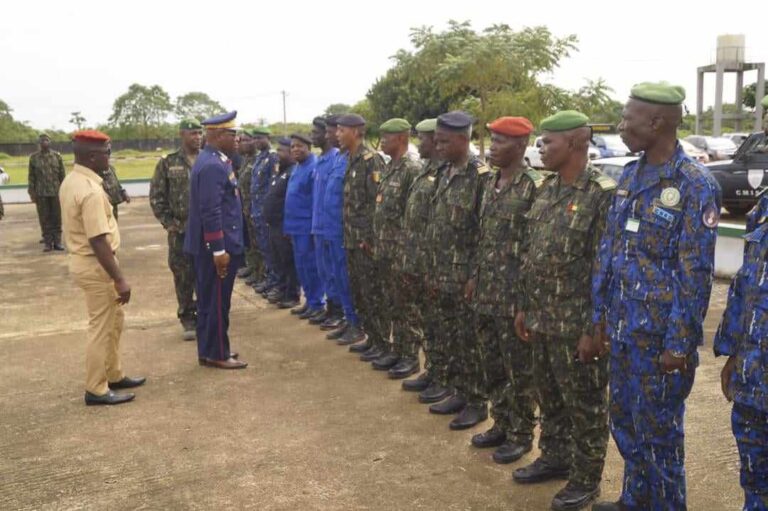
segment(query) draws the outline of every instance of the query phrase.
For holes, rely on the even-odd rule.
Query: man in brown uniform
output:
[[[75,168],[64,180],[59,191],[59,198],[62,212],[64,240],[70,252],[69,269],[76,284],[84,291],[89,318],[88,343],[86,355],[86,384],[85,405],[112,405],[130,401],[135,397],[133,393],[117,394],[111,391],[141,386],[146,378],[132,378],[125,375],[121,367],[119,345],[124,316],[121,306],[129,302],[131,289],[122,273],[115,255],[120,245],[120,236],[109,199],[103,188],[102,174],[108,169],[111,150],[108,136],[98,131],[88,130],[74,133]]]

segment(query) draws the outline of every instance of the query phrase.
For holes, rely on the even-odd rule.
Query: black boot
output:
[[[464,407],[457,417],[450,422],[449,427],[452,430],[461,430],[468,429],[486,420],[488,416],[487,406],[485,402],[481,404],[470,404]]]
[[[534,462],[524,467],[518,469],[513,472],[513,480],[518,483],[523,484],[532,484],[557,479],[567,479],[569,476],[569,467],[565,465],[554,465],[541,458],[537,458]]]
[[[389,369],[388,373],[389,379],[402,379],[419,372],[420,368],[420,364],[418,358],[414,357],[402,357],[398,363]]]
[[[494,424],[491,428],[484,432],[474,435],[471,440],[472,445],[478,448],[498,447],[504,443],[506,439],[506,435],[503,430]]]
[[[520,443],[509,441],[507,441],[497,448],[493,455],[494,462],[501,464],[508,464],[518,460],[527,453],[531,451],[532,447],[532,443]]]
[[[555,511],[563,511],[578,510],[585,507],[599,496],[600,492],[599,486],[595,485],[591,486],[580,485],[575,483],[569,482],[566,486],[557,493],[553,499],[551,509]]]
[[[367,337],[364,331],[358,326],[353,325],[349,325],[343,334],[336,343],[342,346],[353,344],[364,341]]]
[[[346,331],[348,324],[344,321],[337,329],[331,332],[326,335],[326,339],[331,340],[337,340],[341,338]]]
[[[396,365],[400,361],[400,357],[395,353],[390,352],[382,354],[382,356],[372,361],[372,367],[376,370],[385,371],[383,370],[388,370]]]
[[[443,386],[436,382],[432,382],[425,390],[421,391],[418,397],[419,402],[426,404],[439,402],[450,396],[453,392],[452,389]]]
[[[363,352],[360,356],[360,360],[364,362],[371,362],[376,359],[384,355],[384,351],[380,348],[373,346],[371,346],[367,351]]]
[[[425,390],[429,387],[432,382],[431,378],[426,371],[417,377],[417,378],[409,380],[402,381],[402,388],[404,391],[415,392],[421,392]]]
[[[305,302],[302,306],[292,309],[291,312],[292,315],[300,315],[304,313],[308,310],[308,304]]]
[[[459,394],[456,394],[441,402],[434,404],[429,407],[429,412],[434,414],[447,415],[459,413],[464,409],[467,403],[465,398]]]

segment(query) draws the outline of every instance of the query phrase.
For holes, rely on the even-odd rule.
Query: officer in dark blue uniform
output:
[[[270,139],[271,132],[268,128],[260,127],[252,130],[253,137],[258,151],[254,164],[251,170],[251,216],[255,225],[256,243],[265,263],[266,273],[263,280],[254,286],[257,293],[265,294],[276,285],[276,279],[269,241],[269,235],[268,228],[262,217],[263,200],[272,178],[272,174],[278,163],[278,156],[272,149]]]
[[[242,207],[235,175],[229,155],[234,154],[236,149],[235,111],[205,120],[201,123],[206,129],[206,145],[199,155],[191,171],[189,213],[184,251],[193,257],[196,276],[196,292],[198,299],[197,335],[199,364],[224,369],[239,369],[247,367],[247,363],[236,360],[237,354],[231,352],[228,334],[230,302],[237,270],[242,264],[244,251]]]

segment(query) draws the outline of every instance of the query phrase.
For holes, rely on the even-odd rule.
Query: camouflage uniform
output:
[[[2,196],[0,194],[0,220],[2,220],[4,216],[4,208],[2,200]]]
[[[246,227],[248,238],[245,250],[245,256],[246,266],[255,271],[258,276],[264,274],[263,265],[256,241],[256,236],[255,225],[251,217],[251,202],[250,191],[253,167],[256,159],[255,155],[245,155],[238,178],[238,186],[242,202],[244,218],[244,223]]]
[[[702,323],[707,309],[713,274],[717,219],[719,214],[719,192],[709,172],[691,159],[678,147],[672,158],[661,166],[652,166],[643,158],[626,166],[613,198],[599,254],[599,268],[593,280],[593,322],[605,321],[611,344],[610,406],[611,432],[625,463],[621,501],[631,509],[685,509],[684,432],[684,402],[691,389],[698,361],[697,348],[703,340]],[[686,371],[668,374],[661,367],[660,358],[666,349],[679,357],[688,357]]]
[[[391,277],[387,275],[382,276],[377,271],[375,262],[368,252],[360,248],[360,243],[365,243],[372,248],[374,243],[373,220],[375,209],[378,185],[385,165],[381,156],[362,144],[355,153],[349,156],[344,182],[343,223],[344,231],[344,245],[346,249],[350,284],[354,303],[372,347],[386,349],[390,331],[383,321],[379,320],[381,308],[379,304],[383,296],[384,280]]]
[[[414,346],[413,350],[417,354],[419,345],[424,349],[426,374],[430,379],[434,379],[434,360],[438,360],[438,365],[445,365],[445,355],[433,349],[435,315],[433,306],[427,295],[424,277],[431,261],[428,246],[427,229],[431,222],[432,200],[438,183],[442,162],[435,160],[423,161],[421,168],[409,188],[403,215],[403,231],[404,241],[393,261],[394,278],[401,280],[399,301],[402,305],[403,325],[400,335],[404,346]]]
[[[388,325],[392,323],[393,352],[403,357],[417,357],[418,345],[412,334],[408,331],[405,321],[405,295],[402,282],[395,274],[393,264],[405,243],[405,234],[403,227],[408,192],[413,181],[421,169],[421,163],[417,156],[407,152],[397,161],[392,160],[387,164],[379,185],[373,221],[375,241],[374,254],[378,275],[382,276],[382,299],[387,303],[379,303],[377,319],[388,332]]]
[[[459,393],[467,397],[480,364],[472,318],[474,314],[464,296],[464,288],[473,267],[479,232],[479,220],[480,206],[485,181],[489,175],[488,167],[472,155],[467,163],[457,166],[447,164],[441,173],[432,203],[432,219],[429,229],[429,244],[432,262],[432,270],[428,277],[429,287],[437,289],[435,329],[436,354],[445,354],[445,360],[433,360],[436,379],[443,386],[456,388]]]
[[[531,346],[515,336],[514,317],[517,308],[516,303],[520,298],[515,295],[516,280],[520,278],[521,257],[526,230],[526,215],[534,199],[536,188],[544,184],[544,176],[532,169],[520,170],[502,189],[497,189],[498,174],[487,180],[482,200],[478,252],[473,271],[476,287],[472,303],[476,316],[476,329],[481,363],[469,400],[477,403],[489,398],[492,404],[491,413],[496,426],[504,432],[508,440],[523,445],[532,443],[535,422],[535,407],[533,383]]]
[[[732,429],[737,442],[741,463],[741,485],[745,493],[744,510],[768,510],[768,362],[768,286],[765,282],[768,278],[768,221],[768,195],[763,194],[755,208],[747,216],[747,230],[743,264],[731,283],[728,296],[728,302],[714,340],[714,351],[717,356],[735,357],[735,370],[730,384],[733,392]]]
[[[191,165],[183,150],[179,149],[158,161],[150,186],[150,204],[155,215],[167,232],[169,250],[168,255],[168,264],[173,274],[178,304],[177,315],[185,329],[195,330],[197,311],[196,303],[194,298],[195,276],[192,260],[183,250],[184,237],[188,215]]]
[[[117,176],[115,168],[111,165],[109,165],[108,170],[101,175],[103,179],[102,185],[109,198],[113,210],[113,214],[116,220],[118,219],[118,205],[124,201],[124,195],[123,197],[124,190]]]
[[[45,151],[39,150],[31,155],[29,160],[28,187],[29,195],[37,198],[35,202],[41,229],[46,244],[58,244],[61,240],[61,213],[58,195],[59,188],[66,175],[62,158],[58,152],[51,150]]]
[[[526,217],[528,221],[528,237],[518,293],[525,299],[520,304],[526,316],[526,325],[531,334],[534,380],[540,403],[542,430],[540,445],[543,459],[554,466],[570,467],[570,481],[586,488],[600,484],[608,440],[607,407],[607,356],[585,365],[574,358],[579,339],[584,334],[592,335],[591,275],[615,182],[589,165],[571,185],[563,183],[557,173],[547,177]]]
[[[268,149],[257,152],[251,171],[251,178],[249,199],[250,199],[250,216],[254,231],[255,244],[261,257],[262,266],[264,277],[273,282],[277,280],[272,259],[272,252],[269,241],[269,229],[263,218],[263,200],[268,190],[272,177],[279,170],[279,160],[276,152]]]

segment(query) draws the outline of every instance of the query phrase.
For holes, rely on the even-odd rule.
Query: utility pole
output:
[[[287,124],[286,103],[286,97],[287,95],[285,90],[281,90],[283,105],[283,127],[284,135],[287,135]]]

